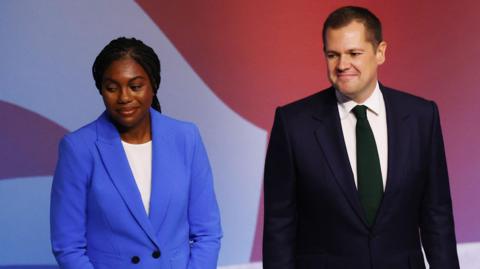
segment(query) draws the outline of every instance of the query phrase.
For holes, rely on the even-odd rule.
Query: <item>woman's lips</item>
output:
[[[121,108],[123,109],[118,109],[117,111],[121,116],[125,116],[125,117],[133,115],[137,109],[138,108]]]

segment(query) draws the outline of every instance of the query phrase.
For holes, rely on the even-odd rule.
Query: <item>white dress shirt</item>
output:
[[[152,179],[151,181],[152,163],[152,140],[146,143],[140,144],[131,144],[121,141],[126,154],[132,173],[136,182],[136,184],[141,195],[142,201],[147,215],[149,214],[149,210],[151,191],[151,187]]]
[[[382,93],[377,82],[375,89],[369,98],[364,103],[359,104],[343,95],[337,90],[336,93],[338,109],[344,138],[349,159],[354,177],[355,183],[358,189],[356,150],[356,118],[352,110],[356,105],[365,105],[367,108],[367,118],[371,127],[375,140],[378,152],[384,189],[385,189],[387,176],[388,154],[388,137],[385,104]]]

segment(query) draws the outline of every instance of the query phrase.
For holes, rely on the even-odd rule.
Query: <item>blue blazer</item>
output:
[[[308,269],[312,268],[341,269],[425,269],[421,248],[422,244],[431,269],[459,269],[448,176],[438,110],[433,102],[380,86],[385,101],[388,135],[388,170],[385,191],[374,225],[368,226],[355,184],[342,132],[335,94],[335,90],[331,88],[296,102],[277,109],[267,153],[264,189],[265,210],[263,252],[264,269]]]
[[[214,192],[212,174],[206,152],[197,129],[193,124],[177,121],[150,109],[152,132],[152,183],[150,207],[150,215],[146,214],[141,197],[128,163],[118,132],[105,112],[95,121],[64,137],[60,144],[58,161],[53,181],[51,196],[51,241],[54,254],[61,268],[75,269],[150,268],[212,269],[216,267],[222,234],[219,212]]]

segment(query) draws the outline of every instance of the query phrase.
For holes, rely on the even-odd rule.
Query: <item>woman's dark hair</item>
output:
[[[137,63],[141,65],[148,75],[151,82],[154,93],[153,101],[151,107],[160,112],[161,112],[160,104],[156,95],[161,81],[160,71],[161,71],[159,58],[158,57],[152,48],[145,44],[140,39],[120,37],[113,40],[106,46],[102,50],[95,60],[92,67],[92,72],[96,87],[101,92],[104,73],[111,63],[122,58],[127,57],[134,59]]]

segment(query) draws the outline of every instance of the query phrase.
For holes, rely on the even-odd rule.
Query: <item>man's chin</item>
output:
[[[347,86],[342,84],[342,85],[335,84],[333,85],[336,90],[345,97],[349,99],[352,99],[355,95],[356,91],[354,88],[350,87]]]

